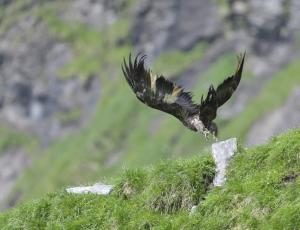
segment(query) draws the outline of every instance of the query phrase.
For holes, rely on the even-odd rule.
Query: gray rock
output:
[[[228,165],[230,160],[234,154],[237,150],[237,139],[235,138],[234,138],[224,141],[212,144],[212,152],[216,165],[216,173],[217,173],[214,179],[213,184],[215,186],[222,186],[226,180],[226,169]]]
[[[292,32],[294,36],[295,34],[297,37],[300,31],[300,1],[298,0],[291,0],[290,7],[290,19],[288,25],[288,30]]]
[[[81,194],[88,194],[88,193],[100,195],[107,195],[112,191],[113,187],[112,185],[106,185],[101,183],[97,183],[92,186],[88,186],[74,187],[66,189],[66,190],[68,193]]]
[[[191,49],[194,45],[200,41],[206,41],[210,42],[220,35],[222,31],[221,21],[219,17],[217,5],[213,1],[199,0],[191,0],[187,1],[181,0],[165,0],[163,1],[141,1],[138,8],[132,33],[133,35],[132,40],[138,51],[146,52],[149,57],[150,61],[162,52],[168,50],[180,49],[183,50]]]
[[[271,30],[275,28],[279,22],[277,20],[283,13],[283,4],[284,0],[272,0],[266,1],[254,0],[250,0],[248,4],[249,4],[250,12],[249,11],[248,19],[253,26],[263,28],[269,29]]]
[[[148,56],[150,61],[161,52],[163,51],[168,39],[170,29],[175,22],[176,15],[175,10],[177,1],[170,0],[160,1],[152,1],[142,0],[138,6],[134,24],[132,30],[132,35],[131,39],[137,50],[146,53]]]
[[[73,0],[75,1],[70,1],[70,5],[68,6],[68,10],[63,12],[62,18],[67,21],[74,22],[83,23],[98,30],[102,30],[104,27],[112,25],[118,18],[118,12],[124,7],[125,1],[123,0],[96,0],[98,1],[92,0]]]

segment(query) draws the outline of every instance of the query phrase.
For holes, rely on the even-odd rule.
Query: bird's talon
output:
[[[210,132],[209,132],[206,128],[203,132],[205,139],[208,140]]]

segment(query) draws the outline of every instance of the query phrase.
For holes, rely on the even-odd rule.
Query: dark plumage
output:
[[[137,55],[133,61],[130,54],[129,57],[128,63],[124,60],[122,67],[123,72],[126,80],[140,101],[149,106],[155,109],[161,110],[174,116],[182,122],[186,126],[192,130],[202,132],[206,136],[208,131],[216,136],[218,130],[216,124],[212,122],[216,117],[218,108],[228,101],[238,86],[242,75],[245,54],[238,56],[238,64],[236,72],[231,76],[224,80],[216,89],[211,85],[205,100],[202,95],[200,104],[195,104],[192,100],[192,95],[190,92],[186,92],[183,88],[168,80],[162,76],[154,75],[151,71],[146,69],[144,65],[145,56]]]

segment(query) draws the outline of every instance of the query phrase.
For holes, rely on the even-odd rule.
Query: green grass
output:
[[[240,152],[233,160],[228,171],[228,181],[223,189],[217,189],[208,195],[205,201],[197,211],[195,225],[204,228],[210,226],[211,229],[224,229],[228,228],[251,229],[299,229],[300,225],[300,211],[299,207],[300,203],[300,182],[299,178],[289,181],[283,181],[286,176],[295,172],[300,172],[300,144],[299,140],[300,136],[300,131],[298,130],[273,139],[269,144]]]
[[[300,130],[296,130],[275,138],[269,144],[250,149],[239,148],[239,152],[235,155],[230,164],[227,175],[228,179],[222,188],[211,188],[210,184],[214,175],[214,164],[210,155],[204,155],[186,160],[164,161],[152,167],[144,169],[126,170],[115,181],[115,188],[109,196],[85,195],[70,195],[62,190],[55,193],[49,194],[40,199],[28,202],[0,215],[0,229],[54,229],[58,228],[75,229],[227,229],[300,229],[300,177],[287,180],[287,176],[300,173]],[[190,215],[190,210],[193,205],[198,205],[194,213]]]
[[[168,226],[168,218],[161,219],[161,214],[168,216],[181,212],[185,212],[195,204],[202,200],[214,175],[214,164],[210,156],[204,156],[187,160],[163,162],[153,168],[134,170],[126,170],[116,182],[116,187],[112,194],[108,197],[102,197],[91,195],[82,196],[70,195],[62,191],[55,194],[49,194],[48,196],[21,206],[20,209],[15,209],[8,213],[0,216],[0,229],[20,228],[27,229],[56,228],[73,228],[93,229],[105,228],[110,229],[115,227],[119,229],[121,227],[126,228],[152,225],[152,222],[160,223],[164,220]],[[132,214],[137,218],[136,222],[132,218]],[[14,216],[11,219],[10,214]],[[19,216],[22,212],[23,216]]]

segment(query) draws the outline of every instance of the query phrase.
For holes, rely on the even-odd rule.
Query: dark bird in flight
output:
[[[238,56],[238,63],[237,68],[234,74],[226,79],[215,89],[213,85],[210,86],[205,100],[202,95],[199,105],[193,102],[191,93],[186,91],[180,86],[166,79],[161,75],[156,75],[151,72],[151,70],[146,69],[144,63],[146,56],[137,55],[133,61],[130,54],[129,56],[128,64],[125,59],[122,68],[126,80],[139,100],[145,104],[155,109],[163,111],[174,116],[182,122],[185,126],[194,131],[202,133],[206,138],[209,133],[216,137],[218,133],[218,129],[216,124],[212,121],[216,118],[218,108],[228,101],[238,86],[241,79],[245,57],[245,53]]]

